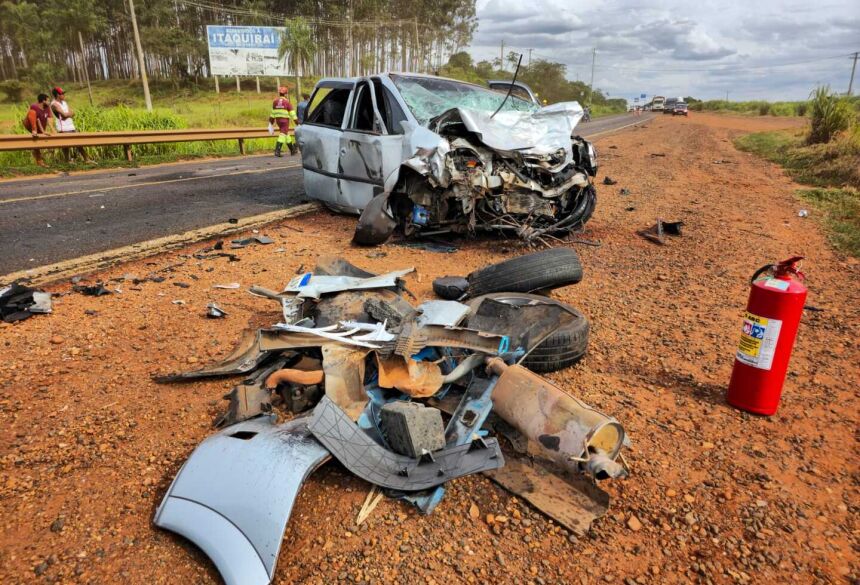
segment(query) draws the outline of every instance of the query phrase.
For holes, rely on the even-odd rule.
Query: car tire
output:
[[[560,327],[536,347],[526,357],[522,363],[527,368],[537,373],[548,373],[558,371],[577,363],[586,354],[589,340],[590,326],[588,319],[579,311],[570,305],[557,300],[539,295],[520,293],[507,293],[503,292],[484,295],[471,300],[467,303],[472,310],[477,310],[483,300],[489,298],[500,302],[527,303],[536,300],[547,302],[563,306],[575,314],[574,320]]]
[[[555,248],[514,258],[473,272],[467,277],[469,283],[468,296],[473,297],[496,292],[512,292],[529,293],[539,290],[553,289],[581,282],[583,274],[581,262],[576,252],[568,248]]]

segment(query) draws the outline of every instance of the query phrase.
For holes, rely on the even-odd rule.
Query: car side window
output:
[[[350,94],[350,90],[343,88],[334,88],[328,92],[311,112],[307,119],[307,123],[333,127],[337,128],[341,128],[346,111],[346,107]]]
[[[408,119],[405,113],[397,101],[393,93],[376,80],[374,80],[374,84],[376,92],[376,98],[378,107],[385,123],[389,134],[404,134],[401,123]]]
[[[361,83],[356,89],[356,96],[353,105],[353,112],[351,121],[349,125],[350,129],[367,132],[377,132],[378,128],[375,128],[372,96],[367,83]]]

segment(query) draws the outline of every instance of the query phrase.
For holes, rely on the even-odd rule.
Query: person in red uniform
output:
[[[282,156],[282,148],[286,144],[292,154],[296,153],[295,139],[293,135],[289,133],[291,121],[296,121],[296,114],[292,107],[288,97],[288,89],[282,86],[278,88],[279,97],[274,100],[269,120],[270,132],[273,132],[276,126],[279,132],[276,144],[275,152],[275,156]]]
[[[40,135],[44,135],[50,133],[52,113],[49,104],[49,96],[43,93],[38,95],[37,102],[31,105],[23,122],[23,126],[29,131],[34,138]],[[42,167],[46,166],[43,160],[40,149],[33,149],[32,153],[35,160],[35,164]]]
[[[297,121],[296,114],[287,96],[289,90],[285,87],[279,87],[278,91],[279,97],[273,101],[271,116],[269,118],[270,132],[273,132],[275,125],[279,132],[274,153],[278,157],[282,156],[282,149],[285,143],[293,156],[296,152],[296,145],[294,135],[290,134],[290,123]]]

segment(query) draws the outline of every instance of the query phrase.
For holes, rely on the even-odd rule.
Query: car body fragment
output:
[[[504,460],[497,441],[493,439],[487,439],[442,449],[422,458],[416,459],[390,451],[375,441],[325,395],[316,407],[308,427],[313,434],[350,472],[373,484],[391,489],[407,491],[419,491],[438,486],[452,479],[481,471],[503,467]]]
[[[155,514],[154,523],[158,526],[184,536],[201,548],[214,563],[227,585],[266,585],[272,580],[284,532],[301,485],[310,474],[329,459],[330,453],[308,432],[306,416],[276,426],[271,416],[247,421],[227,428],[209,437],[198,446],[177,474]]]

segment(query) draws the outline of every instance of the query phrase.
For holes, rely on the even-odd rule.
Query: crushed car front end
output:
[[[571,137],[572,131],[583,112],[577,103],[560,104],[534,112],[507,111],[494,115],[456,107],[432,119],[428,128],[440,136],[444,153],[421,151],[406,163],[407,167],[419,173],[420,179],[404,172],[390,200],[404,232],[408,234],[421,230],[445,231],[463,233],[487,230],[512,232],[529,242],[544,235],[556,235],[582,227],[594,211],[596,195],[592,180],[597,170],[596,152],[592,144],[577,136]],[[441,158],[441,164],[433,164],[433,157]]]
[[[596,151],[591,143],[573,133],[584,112],[577,102],[561,103],[542,108],[518,98],[508,97],[506,101],[480,87],[444,79],[406,76],[391,76],[409,109],[425,127],[439,138],[436,148],[417,148],[413,157],[405,161],[397,184],[387,197],[391,214],[406,235],[417,233],[474,233],[480,231],[501,231],[514,234],[528,241],[535,241],[547,235],[560,235],[582,227],[594,211],[596,200],[593,178],[597,171]]]
[[[406,235],[447,233],[472,234],[483,231],[505,232],[532,242],[547,236],[559,236],[582,227],[595,211],[596,195],[593,179],[597,171],[597,156],[593,145],[574,133],[584,111],[577,102],[563,102],[544,107],[512,95],[503,95],[488,88],[449,79],[415,74],[389,74],[356,83],[372,83],[391,95],[387,100],[375,99],[373,115],[384,122],[363,131],[378,133],[377,142],[396,141],[396,145],[379,153],[378,187],[368,199],[339,205],[361,211],[355,242],[372,246],[384,242],[398,228]],[[339,197],[357,190],[371,191],[362,176],[360,185],[352,186],[355,173],[340,164],[327,175],[336,175]],[[408,119],[395,123],[384,124],[394,106],[403,110]],[[327,193],[313,194],[313,184],[305,183],[309,195],[330,204]],[[319,149],[303,149],[303,157],[317,161]],[[355,112],[344,124],[344,136],[349,132],[350,119],[357,120]],[[341,148],[341,159],[349,154],[350,148]],[[363,135],[353,140],[367,140]]]

